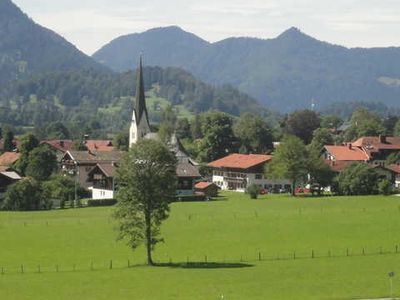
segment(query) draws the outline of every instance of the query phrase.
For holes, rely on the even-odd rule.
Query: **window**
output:
[[[262,178],[262,174],[256,174],[255,177],[255,179],[261,180]]]

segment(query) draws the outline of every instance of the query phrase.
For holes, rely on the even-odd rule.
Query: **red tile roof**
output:
[[[12,152],[4,152],[0,157],[0,166],[10,166],[16,162],[20,157],[20,153]]]
[[[114,149],[114,145],[113,147],[112,141],[108,140],[88,140],[84,142],[86,143],[85,144],[89,151],[113,151]]]
[[[370,159],[370,158],[363,150],[358,147],[347,145],[345,146],[325,146],[325,148],[329,154],[330,154],[335,157],[336,162],[337,161],[366,161]]]
[[[215,161],[209,163],[208,166],[215,168],[226,168],[243,169],[247,169],[267,162],[272,159],[272,155],[264,155],[252,154],[248,155],[242,154],[232,154],[230,155]]]
[[[209,182],[199,182],[195,184],[195,188],[198,189],[205,189],[214,184],[215,183]]]

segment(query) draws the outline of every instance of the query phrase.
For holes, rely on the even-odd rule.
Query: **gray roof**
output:
[[[178,163],[177,165],[176,172],[178,177],[183,177],[200,178],[201,176],[197,167],[189,163]]]

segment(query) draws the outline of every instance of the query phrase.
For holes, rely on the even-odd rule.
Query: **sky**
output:
[[[90,55],[107,43],[118,36],[147,30],[156,27],[176,25],[187,31],[191,32],[210,42],[214,42],[230,37],[246,36],[262,38],[274,38],[290,27],[296,27],[305,33],[324,41],[349,47],[377,47],[400,46],[400,0],[233,0],[122,0],[12,0],[36,22],[60,34],[84,52]]]

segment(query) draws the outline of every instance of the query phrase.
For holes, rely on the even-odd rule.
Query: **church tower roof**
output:
[[[137,124],[140,124],[142,119],[143,115],[145,115],[147,124],[148,122],[148,115],[146,106],[145,93],[143,76],[142,57],[140,57],[140,61],[138,70],[137,71],[136,93],[135,104],[135,108],[136,120]]]

